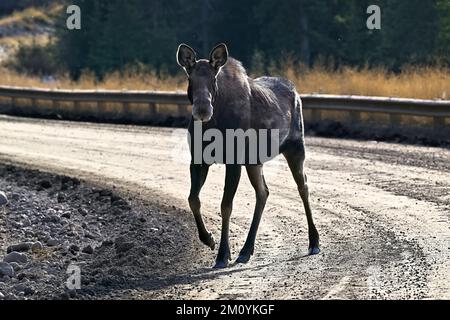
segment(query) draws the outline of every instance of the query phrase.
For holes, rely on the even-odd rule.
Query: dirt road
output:
[[[61,174],[67,174],[108,186],[115,185],[131,191],[138,197],[182,212],[186,226],[192,231],[192,247],[186,247],[188,260],[172,261],[160,278],[162,285],[136,285],[125,292],[123,298],[175,298],[288,299],[415,298],[450,298],[450,150],[445,149],[374,142],[307,137],[307,169],[316,224],[321,235],[322,254],[315,256],[305,257],[307,245],[306,218],[293,180],[282,158],[265,167],[266,179],[271,192],[258,235],[255,254],[247,265],[233,265],[224,270],[210,270],[216,254],[196,241],[195,226],[186,201],[189,184],[185,130],[34,120],[2,117],[0,121],[0,162],[12,162]],[[244,174],[235,202],[230,235],[232,255],[235,259],[246,237],[253,211],[254,193]],[[218,241],[220,222],[219,211],[224,172],[223,166],[213,166],[201,196],[206,223]]]

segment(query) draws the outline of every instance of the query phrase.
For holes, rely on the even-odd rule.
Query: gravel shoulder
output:
[[[58,216],[66,210],[74,211],[74,225],[85,222],[75,211],[83,202],[86,210],[94,210],[86,216],[95,223],[92,227],[99,235],[98,239],[84,239],[84,233],[79,232],[80,239],[70,237],[66,240],[81,247],[91,244],[94,254],[78,253],[75,257],[82,266],[83,278],[82,289],[77,292],[76,298],[191,299],[407,299],[450,298],[450,150],[443,148],[311,137],[307,138],[307,168],[316,223],[321,234],[322,254],[311,257],[305,256],[307,245],[306,219],[294,183],[284,160],[274,161],[265,167],[266,179],[271,192],[258,235],[254,258],[246,265],[234,265],[224,270],[210,270],[216,254],[200,244],[186,200],[189,186],[185,131],[176,129],[64,122],[3,117],[0,122],[3,137],[0,143],[0,162],[77,178],[83,182],[66,199],[73,202],[57,203],[60,182],[51,183],[55,193],[34,190],[39,179],[23,178],[33,184],[28,187],[15,185],[16,178],[11,176],[6,180],[2,171],[0,187],[12,199],[11,192],[21,194],[30,203],[44,201],[37,211],[43,214],[52,200]],[[254,192],[244,174],[235,201],[230,234],[232,257],[238,253],[248,231],[254,204]],[[219,209],[223,185],[224,167],[213,166],[201,196],[206,223],[218,240],[220,229]],[[20,215],[21,208],[11,201],[8,213],[3,213],[0,237],[9,245],[19,241],[41,241],[46,247],[45,238],[13,235],[15,228],[4,228],[10,216]],[[128,206],[119,216],[101,211],[111,207],[111,196],[97,196],[93,189],[108,189],[126,201]],[[53,261],[64,269],[72,257],[57,251]],[[123,242],[133,242],[134,246],[125,253],[116,252],[116,238]],[[65,273],[61,272],[57,295],[68,294],[63,288]],[[35,292],[41,292],[39,281],[35,281]],[[32,298],[48,297],[34,292]],[[103,224],[95,222],[99,216],[104,218]],[[29,254],[29,260],[35,262],[34,254]],[[6,253],[6,243],[1,252]]]
[[[169,266],[175,271],[178,263],[187,259],[186,253],[192,247],[191,232],[185,227],[187,215],[174,208],[168,208],[163,205],[148,203],[128,197],[126,190],[106,189],[66,176],[60,176],[36,170],[32,170],[8,165],[0,165],[0,189],[6,191],[10,199],[9,204],[1,208],[0,231],[0,262],[0,299],[124,299],[130,296],[128,284],[144,279],[148,282],[158,283],[162,272]],[[79,291],[66,283],[75,284],[70,279],[72,267],[80,268],[80,286]]]

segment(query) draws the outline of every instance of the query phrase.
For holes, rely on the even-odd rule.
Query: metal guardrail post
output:
[[[150,103],[148,104],[149,116],[154,117],[156,117],[157,113],[156,110],[156,105],[154,103]]]
[[[441,129],[445,127],[445,117],[433,117],[433,127],[436,129]]]
[[[321,112],[321,110],[315,109],[314,108],[311,112],[312,117],[312,121],[315,122],[320,122],[322,117]]]
[[[97,101],[97,112],[95,112],[99,115],[103,114],[106,110],[106,105],[104,101]]]
[[[14,110],[16,107],[17,106],[16,99],[15,97],[11,97],[11,108]]]
[[[128,121],[129,120],[131,116],[130,103],[128,102],[124,102],[122,103],[123,109],[123,113],[124,111],[125,119]]]
[[[389,116],[390,124],[392,127],[399,126],[401,123],[401,115],[399,114],[390,114]]]
[[[361,121],[361,112],[354,110],[356,111],[350,111],[350,121],[353,123],[357,123]]]

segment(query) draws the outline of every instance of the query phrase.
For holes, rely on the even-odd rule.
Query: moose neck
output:
[[[217,94],[213,104],[215,112],[219,122],[221,117],[225,117],[231,114],[250,112],[250,101],[251,93],[249,81],[246,71],[240,62],[232,58],[229,58],[227,64],[222,69],[217,78]]]

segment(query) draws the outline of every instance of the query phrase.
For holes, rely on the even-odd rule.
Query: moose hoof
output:
[[[250,254],[240,254],[237,259],[236,262],[237,263],[245,264],[246,263],[250,260],[251,256]]]
[[[215,241],[212,235],[212,233],[208,233],[206,237],[200,237],[201,242],[207,246],[212,250],[216,249],[215,248]]]
[[[308,254],[311,255],[315,255],[320,253],[320,251],[319,247],[310,247],[308,250]]]
[[[225,261],[217,261],[213,268],[216,269],[223,269],[228,267],[228,262],[227,260]]]

